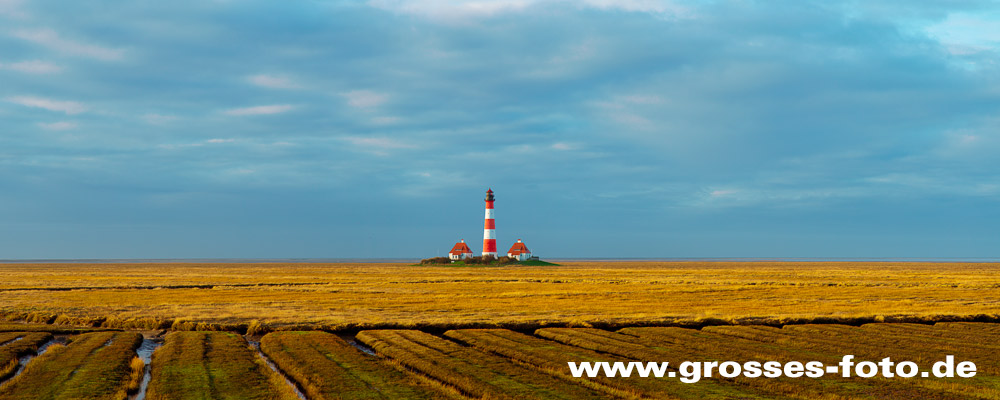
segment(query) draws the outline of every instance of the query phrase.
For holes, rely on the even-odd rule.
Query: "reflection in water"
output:
[[[136,351],[139,358],[145,362],[144,375],[138,391],[134,394],[129,396],[129,400],[143,400],[145,396],[151,377],[151,358],[154,351],[162,345],[162,340],[153,338],[144,338],[141,345]]]
[[[252,340],[248,340],[249,344],[255,349],[259,357],[263,359],[267,366],[280,375],[292,389],[300,400],[308,400],[305,395],[292,380],[281,371],[278,368],[260,349],[260,345],[259,341]]]
[[[24,369],[31,360],[45,353],[49,347],[55,344],[66,344],[68,336],[64,335],[54,336],[53,339],[45,343],[41,346],[38,349],[34,354],[29,354],[21,357],[18,362],[18,365],[14,373],[6,380],[0,380],[0,384],[4,383],[17,377]],[[15,341],[20,340],[20,338],[13,340]]]

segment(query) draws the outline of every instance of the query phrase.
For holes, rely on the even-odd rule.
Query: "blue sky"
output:
[[[496,190],[498,248],[506,249],[518,237],[542,257],[997,257],[1000,187],[1000,8],[993,1],[725,1],[601,0],[253,1],[87,2],[0,0],[0,260],[25,258],[426,257],[443,254],[460,238],[480,252],[484,190]]]

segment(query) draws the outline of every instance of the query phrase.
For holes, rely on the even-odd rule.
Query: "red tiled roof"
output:
[[[463,242],[460,242],[455,244],[455,245],[449,253],[450,254],[457,254],[472,253],[471,249],[467,246],[467,244]]]
[[[519,255],[523,253],[527,253],[530,254],[530,252],[526,246],[523,242],[517,241],[511,248],[508,252],[510,254],[515,255]]]

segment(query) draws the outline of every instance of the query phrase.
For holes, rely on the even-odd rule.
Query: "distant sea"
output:
[[[1000,262],[1000,257],[962,257],[940,258],[896,257],[740,257],[679,257],[677,258],[545,258],[544,261],[561,262],[594,262],[603,261],[607,262],[622,261],[683,261],[772,262],[790,261],[799,262],[940,262],[978,262],[989,263]],[[418,262],[421,258],[412,258],[216,258],[164,259],[0,259],[0,263],[409,263]]]

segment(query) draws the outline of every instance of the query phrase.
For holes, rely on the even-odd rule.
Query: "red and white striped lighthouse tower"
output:
[[[497,252],[495,231],[494,208],[494,196],[492,190],[488,189],[486,193],[485,202],[486,203],[483,246],[482,256],[490,256],[497,257]]]

